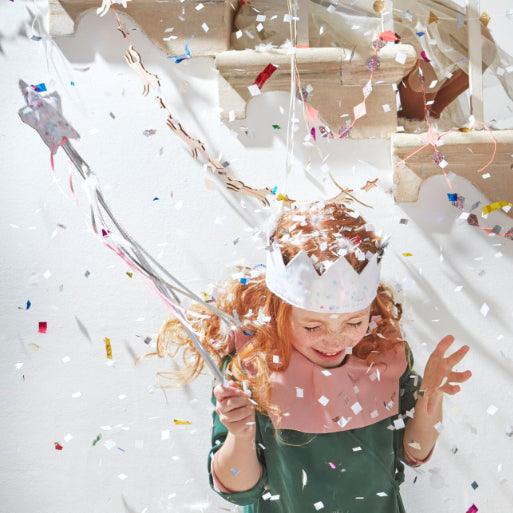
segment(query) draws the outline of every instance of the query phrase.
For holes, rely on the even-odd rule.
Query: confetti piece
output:
[[[360,413],[363,409],[359,402],[355,402],[351,407],[352,410],[355,414],[356,415]]]
[[[58,442],[54,442],[54,446],[56,450],[63,450],[63,446],[61,446]]]
[[[314,503],[314,506],[317,511],[323,509],[324,507],[324,505],[322,501],[321,501]]]
[[[173,419],[175,425],[191,425],[192,423],[191,421],[178,419],[174,418],[176,419]]]
[[[26,310],[30,309],[31,305],[31,301],[29,300],[27,300],[25,308],[21,307],[18,306],[17,308],[19,309]]]
[[[478,485],[476,481],[473,481],[471,484],[471,486],[474,490],[478,488]]]
[[[95,439],[94,441],[93,439],[92,446],[95,446],[97,442],[101,440],[102,436],[101,434],[102,433],[98,434],[96,438]]]
[[[204,31],[207,32],[209,31],[209,25],[208,27],[207,23],[203,22],[201,26]]]
[[[325,406],[329,403],[329,399],[327,397],[323,396],[321,396],[318,400],[318,401],[321,405]]]
[[[274,124],[273,123],[272,128],[276,130],[281,129],[281,126],[278,124]]]
[[[428,21],[428,25],[439,20],[438,16],[436,15],[431,11],[429,13]]]
[[[108,359],[112,359],[112,350],[110,338],[106,337],[104,339],[107,357]]]
[[[454,202],[456,202],[458,197],[457,193],[447,193],[447,194],[449,201]]]
[[[38,327],[38,332],[41,333],[47,333],[47,322],[45,321],[40,321]]]
[[[413,256],[413,254],[409,252],[406,252],[401,254],[406,257]]]
[[[384,112],[390,112],[391,110],[390,105],[388,104],[383,104],[382,107]]]
[[[37,92],[43,92],[47,91],[46,85],[43,83],[42,83],[35,85],[31,85],[32,88]]]
[[[480,313],[484,316],[482,317],[486,317],[489,311],[489,307],[486,303],[482,303],[484,304],[481,306]]]
[[[126,274],[128,276],[131,278],[133,277],[133,273],[131,271],[127,271]]]
[[[263,89],[262,88],[265,83],[272,75],[276,70],[277,68],[278,67],[272,64],[270,62],[258,75],[255,80],[254,83],[259,89]]]
[[[301,388],[300,387],[296,387],[296,397],[301,398],[305,397],[304,396],[304,390]]]
[[[487,414],[491,416],[495,415],[496,412],[497,414],[498,408],[494,405],[493,404],[489,406],[486,411],[487,411]]]
[[[156,134],[156,129],[146,129],[143,131],[143,135],[146,135],[144,136],[149,137]]]
[[[504,207],[511,207],[512,203],[505,201],[501,201],[499,202],[494,202],[489,204],[482,207],[482,215],[486,215],[494,211]]]
[[[472,506],[468,509],[466,513],[476,513],[478,512],[478,508],[473,503]]]
[[[427,55],[423,49],[420,53],[420,54],[424,61],[429,63],[430,62],[432,61],[427,57]]]
[[[279,355],[273,355],[272,358],[273,363],[277,364],[280,363],[280,359]]]
[[[307,475],[305,471],[303,469],[302,471],[302,484],[303,490],[307,483]]]
[[[177,64],[181,63],[183,61],[192,57],[192,54],[189,47],[189,41],[187,41],[184,46],[184,53],[180,55],[168,56],[167,57],[172,60]]]
[[[255,84],[250,84],[252,85],[248,86],[248,90],[252,96],[256,96],[260,94],[261,94],[260,88]]]

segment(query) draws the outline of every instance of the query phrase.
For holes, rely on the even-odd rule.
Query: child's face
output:
[[[318,313],[293,307],[290,318],[292,334],[292,345],[300,352],[311,361],[324,367],[337,367],[344,361],[346,348],[355,346],[364,336],[368,329],[370,313],[370,304],[366,309],[355,312],[342,314]],[[336,353],[328,356],[324,353]]]

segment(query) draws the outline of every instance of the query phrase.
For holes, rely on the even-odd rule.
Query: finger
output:
[[[451,385],[447,383],[446,384],[442,386],[439,390],[450,395],[454,395],[460,391],[461,389],[461,387],[457,385]]]
[[[223,413],[227,413],[237,408],[250,405],[247,396],[237,396],[235,397],[231,397],[221,401],[221,408]]]
[[[446,358],[446,362],[451,368],[462,360],[468,351],[469,351],[470,347],[466,345],[464,345],[458,350]]]
[[[438,343],[433,353],[437,356],[443,357],[446,351],[449,347],[454,341],[455,340],[453,335],[447,335],[441,339]]]
[[[458,372],[454,371],[449,373],[447,381],[451,383],[455,382],[457,383],[461,383],[467,381],[472,375],[472,371],[468,370],[463,372]]]
[[[223,423],[224,423],[222,419],[224,418],[226,422],[231,423],[244,419],[244,418],[252,415],[252,410],[253,410],[251,406],[245,406],[231,411],[227,414],[222,414],[220,418]]]
[[[238,388],[236,387],[234,381],[229,381],[229,385],[225,386],[222,384],[217,385],[214,390],[214,394],[218,400],[222,400],[229,397],[240,395],[243,392]]]

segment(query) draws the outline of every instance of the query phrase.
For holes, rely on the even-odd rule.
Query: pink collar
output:
[[[345,363],[339,367],[327,369],[312,362],[293,347],[288,368],[271,374],[271,402],[279,407],[282,412],[281,422],[274,414],[270,416],[273,426],[277,429],[290,429],[308,433],[328,433],[349,430],[370,425],[397,414],[399,410],[399,379],[406,369],[407,363],[403,347],[399,344],[396,348],[380,354],[377,362],[370,366],[364,361],[351,354],[347,356]],[[251,338],[238,331],[231,345],[231,349],[239,350]]]

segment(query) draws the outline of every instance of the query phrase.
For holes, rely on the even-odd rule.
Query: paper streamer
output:
[[[23,122],[35,129],[53,153],[60,147],[64,149],[83,181],[89,202],[91,228],[101,242],[123,259],[129,266],[148,280],[154,287],[162,298],[170,307],[173,313],[182,325],[213,376],[220,382],[225,382],[224,378],[211,355],[207,352],[186,317],[186,310],[181,304],[178,294],[197,302],[219,317],[231,329],[242,326],[238,318],[220,310],[213,305],[204,301],[164,268],[141,246],[128,234],[114,216],[105,200],[96,176],[89,166],[78,153],[70,142],[68,137],[79,138],[78,134],[65,119],[62,114],[60,97],[56,91],[43,97],[21,79],[19,85],[27,105],[19,110],[19,115]]]

